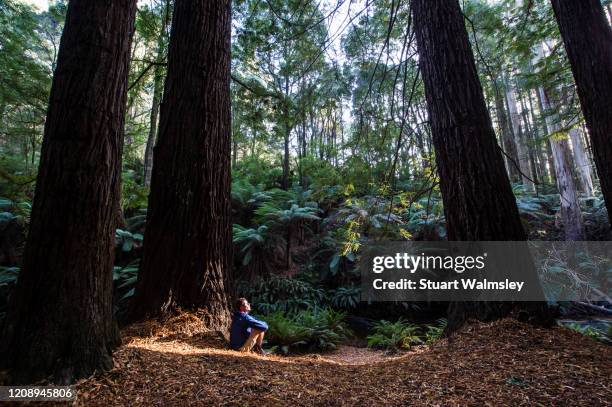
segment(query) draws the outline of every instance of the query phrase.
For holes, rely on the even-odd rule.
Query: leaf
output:
[[[335,254],[332,259],[329,265],[330,269],[330,271],[334,274],[336,273],[338,269],[339,263],[341,257],[337,254]]]
[[[123,242],[122,249],[123,252],[128,252],[132,250],[133,246],[134,243],[132,239],[128,239]]]
[[[131,288],[124,296],[122,296],[120,300],[123,300],[128,298],[134,295],[135,291],[135,288]]]
[[[244,257],[242,263],[243,266],[247,266],[250,262],[252,259],[252,250],[249,250]]]
[[[563,267],[557,266],[551,266],[547,268],[547,271],[553,273],[565,273],[565,269]]]

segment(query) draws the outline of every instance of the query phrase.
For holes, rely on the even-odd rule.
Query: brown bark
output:
[[[443,201],[449,240],[462,241],[492,241],[499,240],[520,241],[526,238],[500,150],[497,143],[478,77],[460,6],[457,0],[413,0],[412,4],[420,67],[423,77]],[[491,319],[507,315],[517,305],[512,303],[468,302],[457,302],[450,305],[447,332],[455,331],[467,318]],[[546,308],[535,302],[531,308],[539,311]]]
[[[449,240],[524,240],[525,236],[499,147],[497,143],[478,77],[461,10],[457,1],[437,0],[415,0],[413,6],[417,42],[419,49],[419,60],[424,82],[442,195],[444,202]]]
[[[13,369],[12,380],[18,383],[30,383],[53,374],[56,382],[67,383],[96,371],[112,368],[112,350],[120,343],[112,308],[112,277],[115,223],[119,202],[122,144],[130,50],[136,7],[136,0],[106,0],[95,1],[71,0],[69,4],[51,91],[29,233],[21,272],[9,312],[1,360]]]
[[[609,218],[612,217],[612,29],[607,20],[600,0],[552,0],[553,9],[561,32],[574,77],[582,109],[590,135],[594,159]]]
[[[149,316],[162,316],[180,308],[207,308],[210,318],[208,324],[212,327],[225,327],[228,322],[228,294],[232,251],[230,195],[231,142],[230,85],[231,0],[210,1],[200,0],[188,2],[177,2],[174,11],[169,50],[167,78],[161,107],[158,141],[155,147],[153,171],[141,268],[131,311],[131,318],[139,319]]]

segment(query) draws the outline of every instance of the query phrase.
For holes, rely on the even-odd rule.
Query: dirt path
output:
[[[78,386],[78,406],[175,406],[208,405],[214,406],[253,405],[264,406],[305,405],[345,406],[368,405],[582,405],[589,406],[610,405],[612,398],[612,348],[563,328],[538,329],[509,319],[490,324],[478,324],[467,327],[450,343],[442,341],[432,347],[391,358],[367,349],[342,347],[337,353],[291,357],[247,355],[223,349],[222,343],[215,334],[199,332],[180,322],[160,333],[149,326],[145,336],[134,336],[134,330],[125,333],[125,344],[115,353],[115,368],[107,374],[80,382]]]
[[[408,358],[418,353],[427,351],[429,348],[425,346],[415,348],[409,352],[403,352],[396,354],[389,354],[384,351],[367,348],[341,345],[336,351],[320,354],[312,354],[295,357],[297,360],[306,361],[312,361],[334,363],[341,365],[345,365],[358,366],[389,362]]]

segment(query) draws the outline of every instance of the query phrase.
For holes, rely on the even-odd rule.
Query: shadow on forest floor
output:
[[[355,364],[333,359],[333,354],[287,357],[244,354],[225,349],[221,340],[215,333],[195,332],[153,332],[149,335],[132,336],[131,328],[124,331],[124,345],[115,352],[115,368],[108,373],[79,382],[77,405],[183,406],[194,405],[324,405],[328,406],[371,405],[491,404],[496,405],[607,405],[612,398],[612,348],[565,328],[541,329],[507,319],[487,324],[477,323],[466,326],[450,341],[442,340],[428,348],[378,363]]]

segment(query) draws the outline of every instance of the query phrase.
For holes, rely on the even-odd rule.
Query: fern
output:
[[[420,336],[420,327],[412,324],[400,318],[397,322],[391,322],[382,320],[375,324],[373,328],[373,333],[367,337],[368,347],[384,349],[396,351],[401,349],[406,350],[415,345],[424,343]]]
[[[284,354],[307,351],[323,351],[335,349],[339,344],[353,335],[343,320],[346,314],[328,309],[321,309],[314,311],[302,311],[289,316],[281,312],[277,312],[262,318],[270,325],[266,336],[268,344],[273,346],[279,352]]]

